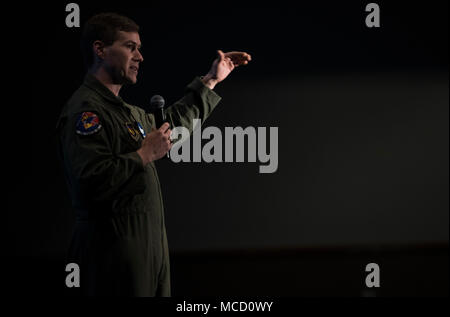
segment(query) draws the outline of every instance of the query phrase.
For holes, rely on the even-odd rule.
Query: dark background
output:
[[[246,51],[252,55],[252,63],[237,70],[214,90],[224,99],[203,126],[232,127],[279,127],[278,171],[273,174],[258,174],[258,163],[178,163],[163,160],[157,163],[164,197],[167,232],[171,251],[173,295],[371,296],[448,295],[448,174],[448,1],[433,1],[420,5],[405,1],[377,2],[381,9],[381,28],[366,28],[365,23],[367,1],[304,3],[203,3],[154,2],[146,6],[130,3],[104,4],[79,1],[82,23],[95,13],[113,11],[129,16],[139,24],[144,57],[137,84],[123,89],[120,95],[130,103],[146,108],[152,95],[161,93],[169,105],[181,97],[185,86],[195,77],[206,74],[218,49]],[[17,28],[19,40],[12,51],[7,44],[5,50],[14,62],[22,66],[11,78],[15,100],[9,108],[16,119],[8,157],[19,166],[8,171],[7,228],[2,262],[7,266],[10,291],[20,293],[26,285],[42,294],[61,294],[64,289],[64,256],[70,237],[74,216],[56,155],[54,128],[60,109],[83,79],[84,71],[79,46],[81,29],[65,27],[65,2],[58,4],[37,4],[8,13],[21,12],[25,21]],[[365,265],[371,262],[380,264],[382,287],[375,292],[364,287]],[[26,273],[31,264],[38,271],[30,287]],[[16,155],[25,148],[27,155]]]

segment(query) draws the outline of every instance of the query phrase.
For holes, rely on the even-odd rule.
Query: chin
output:
[[[124,80],[125,84],[136,84],[137,80],[137,77],[125,77]]]

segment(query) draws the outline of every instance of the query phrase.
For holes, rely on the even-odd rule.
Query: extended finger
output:
[[[170,136],[172,131],[170,128],[165,131],[167,132],[164,132],[164,136],[168,138],[169,140],[170,138]]]
[[[170,125],[168,122],[164,122],[158,130],[164,134],[165,134],[168,129],[169,129]]]
[[[225,53],[225,56],[230,58],[234,61],[238,62],[245,61],[250,61],[251,59],[251,55],[245,52],[232,51],[232,52]]]
[[[233,60],[234,65],[237,66],[243,65],[247,65],[249,61],[247,60]]]

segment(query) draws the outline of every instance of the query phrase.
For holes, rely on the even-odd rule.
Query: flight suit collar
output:
[[[120,96],[116,96],[105,86],[93,75],[89,73],[87,73],[84,80],[83,84],[89,88],[93,90],[99,94],[104,98],[114,104],[124,106],[126,109],[125,103],[121,97]]]

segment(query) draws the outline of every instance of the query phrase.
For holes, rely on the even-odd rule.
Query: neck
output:
[[[122,86],[121,84],[114,84],[112,79],[109,73],[102,67],[95,69],[91,69],[89,72],[106,87],[117,97]]]

